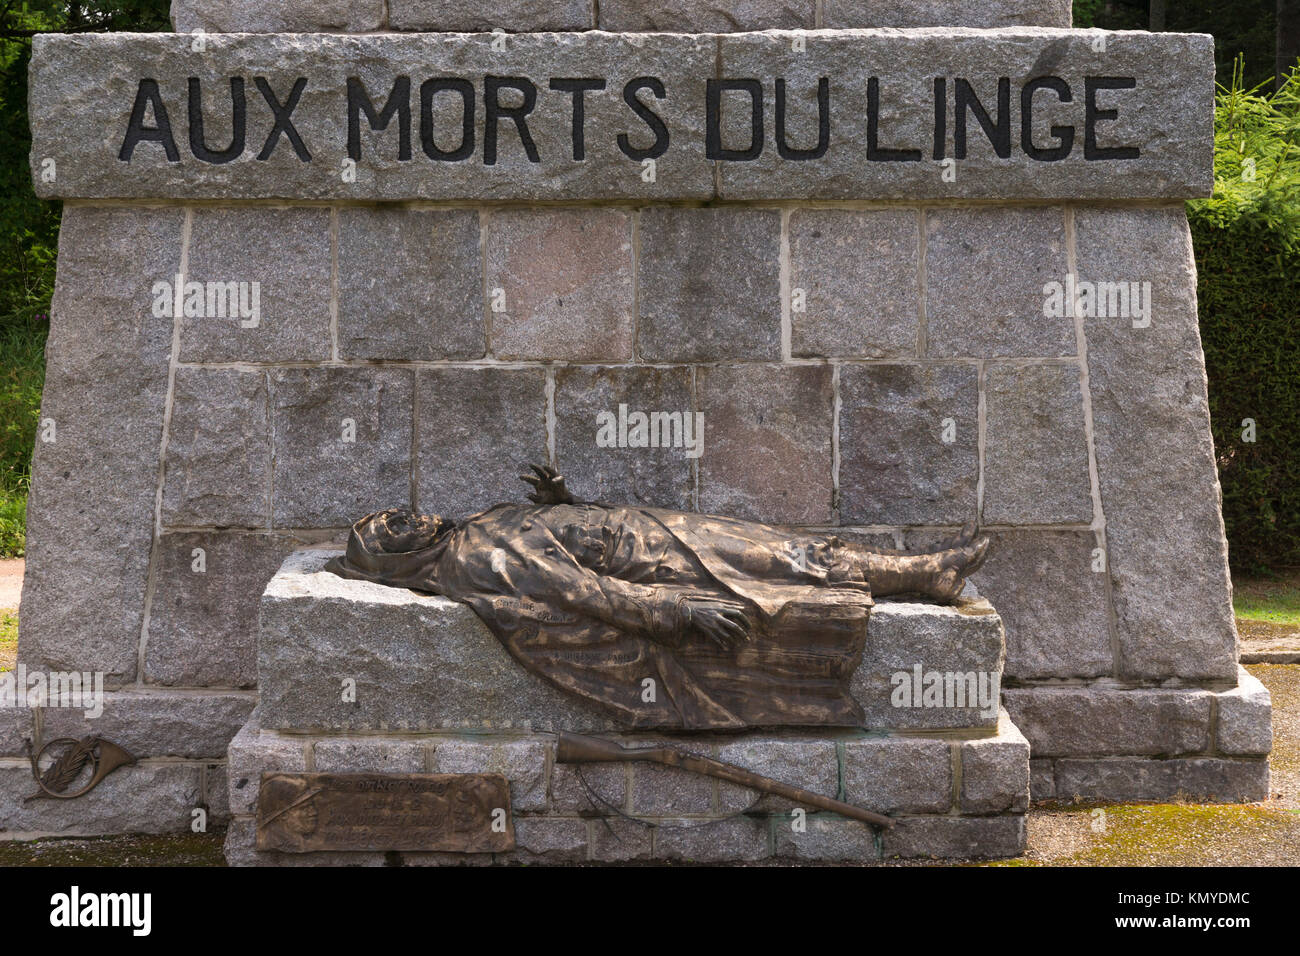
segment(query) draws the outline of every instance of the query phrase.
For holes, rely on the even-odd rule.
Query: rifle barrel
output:
[[[671,766],[779,796],[797,803],[832,812],[886,829],[894,826],[894,820],[886,816],[757,774],[749,770],[709,758],[681,752],[668,746],[640,749],[626,748],[612,741],[560,732],[556,756],[559,763],[646,761]]]

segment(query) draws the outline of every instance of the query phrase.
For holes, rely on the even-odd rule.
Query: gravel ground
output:
[[[1247,663],[1300,663],[1300,627],[1290,624],[1238,619],[1238,628],[1241,660]]]
[[[1238,805],[1134,804],[1102,806],[1087,809],[1039,808],[1031,814],[1029,848],[1023,863],[1056,866],[1296,866],[1300,861],[1300,814],[1268,804]]]
[[[1300,665],[1281,665],[1261,664],[1247,666],[1248,670],[1268,688],[1272,697],[1274,742],[1273,750],[1270,756],[1272,801],[1269,805],[1300,812]]]
[[[19,606],[25,563],[24,559],[1,559],[0,564],[0,671],[12,669],[16,662],[17,650],[17,610]]]
[[[25,559],[0,559],[0,609],[17,610],[19,603],[25,566]]]

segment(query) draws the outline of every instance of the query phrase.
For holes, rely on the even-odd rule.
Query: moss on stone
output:
[[[1059,863],[1071,865],[1146,865],[1198,866],[1221,865],[1293,865],[1300,840],[1300,818],[1281,810],[1254,805],[1151,804],[1103,807],[1105,826],[1094,846]]]
[[[156,835],[135,835],[100,837],[50,838],[27,841],[0,842],[0,867],[39,866],[115,867],[124,866],[224,866],[223,847],[225,832],[223,828],[204,834],[184,833]]]
[[[1294,865],[1300,845],[1300,813],[1270,805],[1129,804],[1035,808],[1031,813],[1030,842],[1025,857],[986,864],[992,866],[1159,866]],[[1050,821],[1051,838],[1044,839],[1040,821]]]

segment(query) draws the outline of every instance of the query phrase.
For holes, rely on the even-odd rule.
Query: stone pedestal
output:
[[[883,601],[871,612],[867,650],[851,685],[868,718],[861,729],[764,731],[740,733],[623,733],[602,714],[535,678],[511,659],[471,609],[444,599],[342,578],[321,570],[332,551],[308,550],[290,556],[262,595],[259,655],[260,706],[230,745],[228,764],[232,820],[225,849],[231,864],[352,865],[656,860],[747,861],[764,859],[873,861],[897,857],[979,858],[1016,855],[1023,849],[1029,790],[1029,744],[998,704],[1003,655],[1002,621],[986,601],[951,607]],[[263,773],[264,772],[501,773],[509,779],[518,847],[505,854],[342,852],[295,854],[255,850],[257,799]],[[898,818],[894,828],[881,832],[833,813],[801,813],[787,801],[677,769],[644,763],[573,766],[555,763],[555,730],[601,733],[631,747],[666,743]],[[992,694],[989,706],[957,706],[956,686]],[[913,686],[935,688],[912,697]]]
[[[1024,848],[1029,779],[1029,745],[1004,712],[995,728],[924,732],[749,733],[733,736],[605,735],[631,746],[667,743],[898,818],[894,828],[878,833],[868,825],[829,813],[807,812],[801,832],[792,803],[688,772],[647,763],[579,765],[555,764],[553,734],[523,731],[336,734],[298,734],[261,728],[256,712],[231,744],[228,761],[232,818],[224,850],[231,865],[461,865],[491,863],[657,860],[732,862],[768,859],[869,862],[893,858],[992,858],[1018,855]],[[255,849],[257,800],[262,773],[309,772],[502,773],[509,779],[517,849],[505,854],[330,852],[294,854]]]

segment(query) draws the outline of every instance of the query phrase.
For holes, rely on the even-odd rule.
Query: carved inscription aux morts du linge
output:
[[[833,122],[859,124],[866,130],[866,160],[874,162],[913,162],[948,159],[949,123],[952,127],[952,159],[966,159],[970,135],[984,135],[998,158],[1010,158],[1015,148],[1034,161],[1053,162],[1070,157],[1079,138],[1087,161],[1131,160],[1141,157],[1140,146],[1106,140],[1106,127],[1120,120],[1119,94],[1138,85],[1134,76],[1085,75],[1073,85],[1062,76],[1044,75],[1014,85],[1008,76],[984,83],[964,78],[933,77],[928,95],[933,117],[933,137],[926,149],[885,144],[881,128],[882,98],[889,94],[878,75],[867,78],[865,97],[845,96],[841,112],[833,110],[830,77],[816,79],[816,126],[810,115],[800,122],[809,128],[793,132],[788,115],[792,98],[785,78],[705,78],[705,140],[707,160],[756,161],[769,145],[765,124],[765,102],[774,103],[775,121],[771,143],[782,160],[821,160],[831,147]],[[541,96],[568,96],[572,160],[586,159],[588,96],[619,96],[626,105],[628,126],[613,135],[620,151],[631,160],[659,158],[673,145],[670,129],[653,104],[668,97],[668,83],[658,76],[637,76],[611,91],[605,78],[552,77],[539,81],[523,76],[485,76],[478,78],[439,76],[417,81],[398,75],[386,91],[373,91],[357,76],[346,77],[347,156],[362,160],[362,124],[383,132],[396,122],[396,159],[414,160],[417,129],[419,150],[431,161],[461,162],[477,155],[487,167],[497,163],[504,128],[532,164],[543,161],[529,123]],[[271,128],[256,158],[268,160],[283,140],[302,162],[312,162],[313,150],[295,125],[293,114],[310,81],[302,76],[279,92],[263,77],[230,76],[205,87],[200,78],[189,77],[185,92],[163,91],[157,79],[140,79],[117,158],[130,163],[141,144],[157,144],[172,163],[182,156],[170,116],[183,107],[188,120],[188,151],[198,161],[219,165],[239,159],[246,151],[250,103],[265,112]],[[1046,141],[1036,142],[1036,106],[1077,103],[1078,125],[1053,124]],[[205,142],[205,95],[222,128],[231,130],[230,143],[218,149]],[[724,144],[724,97],[728,114],[747,118],[747,132]],[[457,119],[449,124],[435,123],[435,105],[450,99]],[[483,132],[480,150],[476,134],[479,97],[482,102]],[[459,139],[447,135],[445,126],[459,130]],[[215,105],[228,93],[229,105]]]

